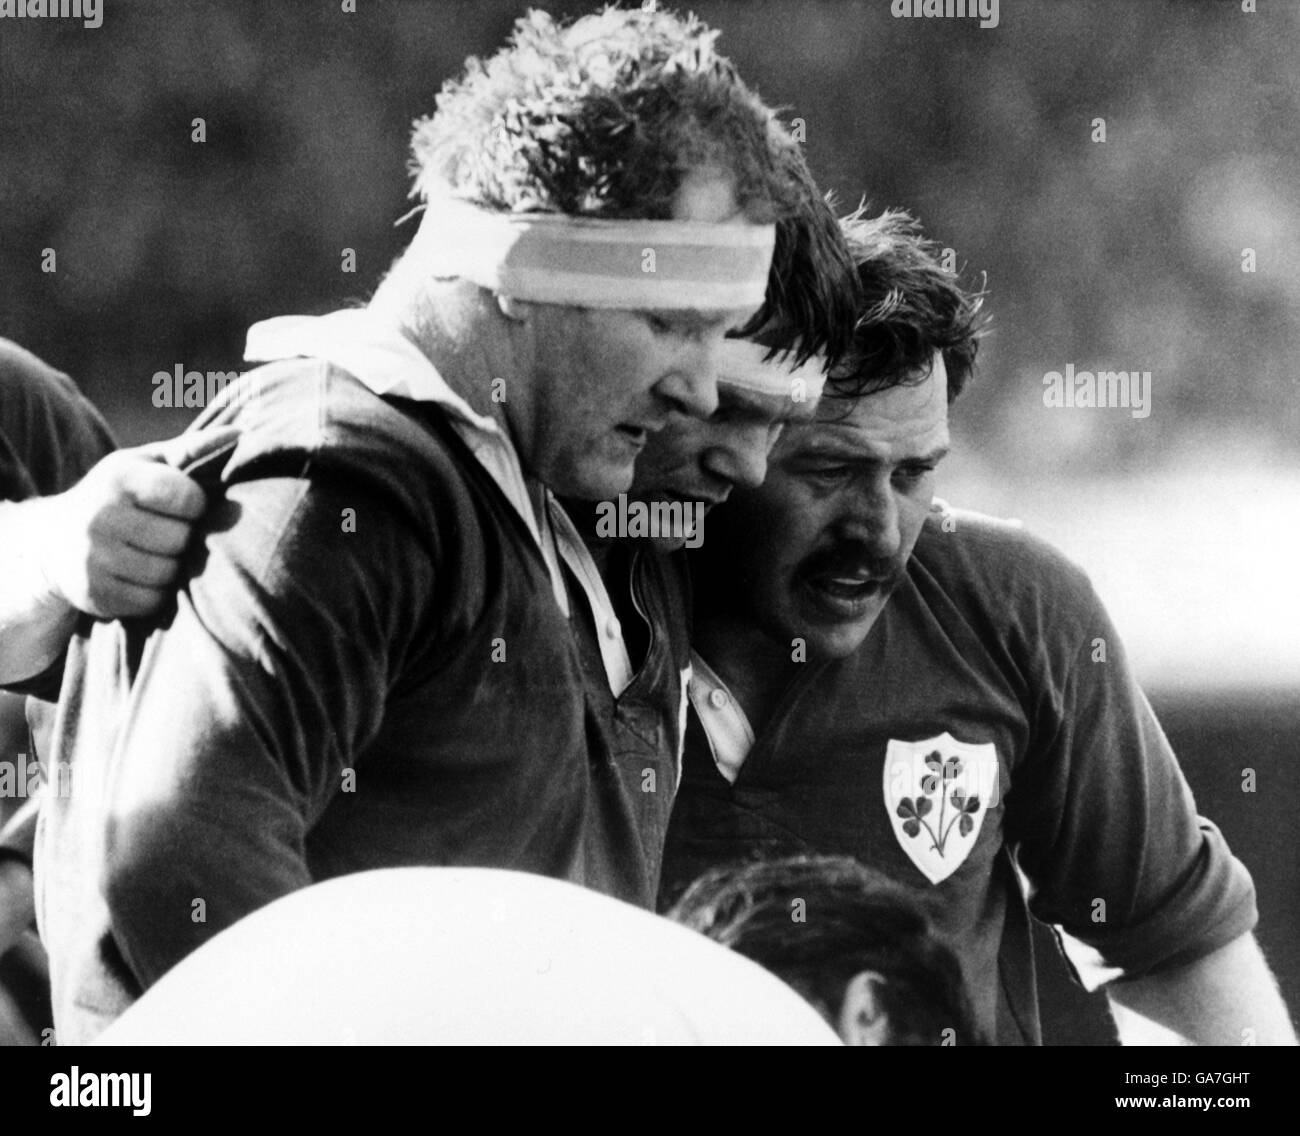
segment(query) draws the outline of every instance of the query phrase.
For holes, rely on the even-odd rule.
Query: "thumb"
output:
[[[146,459],[162,462],[179,471],[188,472],[234,446],[241,433],[239,427],[224,425],[207,427],[196,431],[188,431],[170,440],[142,445],[135,452]]]

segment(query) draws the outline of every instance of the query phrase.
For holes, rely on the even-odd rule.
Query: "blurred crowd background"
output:
[[[1022,519],[1085,563],[1110,607],[1199,796],[1256,875],[1264,911],[1263,938],[1294,1007],[1300,1004],[1300,843],[1292,839],[1299,796],[1292,771],[1300,720],[1300,246],[1300,4],[1263,0],[1248,14],[1238,1],[1001,0],[998,27],[980,30],[977,19],[893,19],[890,1],[695,3],[747,79],[802,132],[812,168],[843,206],[908,207],[987,294],[992,321],[976,380],[955,407],[956,453],[941,476],[941,493],[955,503]],[[366,296],[410,235],[405,165],[408,128],[467,55],[494,51],[525,6],[512,0],[465,3],[359,0],[350,14],[335,0],[168,2],[106,0],[100,29],[69,20],[5,20],[0,28],[0,330],[75,377],[127,444],[177,434],[196,412],[152,406],[155,371],[240,369],[246,326],[274,314],[326,311]],[[1066,368],[1152,372],[1152,413],[1045,407],[1042,376]],[[1105,1029],[1063,988],[1048,993],[1058,1041],[1101,1038]],[[588,4],[541,4],[556,15],[589,11]],[[1244,767],[1258,770],[1257,792],[1242,793]],[[193,118],[206,119],[206,142],[191,141]],[[56,250],[57,272],[42,272],[44,249]],[[343,249],[356,250],[356,272],[343,273]]]

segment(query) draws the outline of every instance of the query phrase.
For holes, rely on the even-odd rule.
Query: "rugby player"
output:
[[[794,856],[711,869],[692,884],[667,915],[767,968],[803,995],[849,1045],[898,1046],[986,1044],[973,1018],[957,955],[935,930],[921,895],[845,857]]]
[[[716,407],[716,356],[726,330],[770,321],[764,302],[777,229],[807,204],[790,159],[798,145],[716,51],[703,25],[652,10],[610,11],[563,26],[538,13],[519,21],[509,47],[448,85],[413,135],[417,191],[426,203],[418,233],[365,310],[269,321],[250,330],[248,358],[269,363],[240,380],[245,393],[203,420],[238,425],[240,441],[204,473],[218,499],[205,519],[174,610],[149,622],[100,625],[72,641],[54,758],[71,768],[74,792],[48,799],[38,852],[39,917],[49,950],[60,1041],[86,1041],[193,947],[260,906],[315,881],[369,868],[423,864],[503,866],[571,880],[649,906],[671,791],[645,792],[647,781],[672,789],[680,734],[682,672],[666,667],[639,702],[621,623],[589,555],[551,492],[598,499],[628,487],[635,457],[672,410],[707,416]],[[615,732],[602,698],[628,710]],[[629,734],[653,741],[624,749]]]
[[[689,582],[683,557],[668,555],[702,538],[704,514],[736,485],[761,483],[770,443],[784,421],[810,417],[824,380],[824,368],[848,347],[857,315],[855,274],[837,220],[800,157],[791,156],[792,173],[804,196],[806,206],[787,224],[778,227],[773,276],[783,290],[781,303],[769,304],[773,317],[754,340],[730,337],[721,345],[717,362],[718,408],[706,420],[674,410],[638,458],[631,489],[616,502],[565,499],[565,508],[586,543],[621,624],[636,673],[628,692],[679,673],[689,674]],[[663,749],[664,742],[628,712],[626,695],[616,701],[593,683],[593,700],[601,718],[622,734],[624,753]],[[651,873],[659,870],[668,813],[657,807],[644,811]],[[673,794],[681,770],[676,760],[668,784],[659,784],[654,766],[632,761],[629,768],[641,770],[640,794]],[[626,514],[628,499],[651,520],[647,531],[611,529],[601,518]],[[598,656],[589,646],[596,634],[588,619],[574,617],[589,671],[597,670]],[[685,715],[685,689],[679,685],[678,715]]]
[[[828,383],[813,424],[789,424],[776,444],[762,488],[738,490],[709,517],[709,534],[696,553],[694,720],[665,856],[665,900],[704,870],[748,855],[802,852],[851,856],[898,881],[933,891],[939,926],[959,950],[981,1031],[1005,1044],[1040,1041],[1029,917],[1063,928],[1078,946],[1071,958],[1093,985],[1105,984],[1123,1041],[1181,1038],[1204,1043],[1295,1042],[1285,1008],[1253,937],[1256,914],[1253,882],[1212,824],[1200,817],[1170,748],[1131,675],[1120,640],[1081,570],[1014,524],[950,508],[933,498],[935,468],[949,448],[948,405],[965,384],[975,356],[977,308],[909,222],[898,216],[856,233],[865,307],[854,350]]]
[[[198,458],[205,447],[222,444],[226,433],[192,435],[175,443],[119,450],[102,416],[68,378],[13,342],[0,339],[0,608],[0,680],[11,687],[46,695],[28,700],[29,743],[21,748],[23,768],[6,760],[5,782],[30,796],[38,776],[29,773],[47,753],[59,676],[45,673],[61,655],[82,613],[109,618],[150,614],[168,600],[193,523],[205,505],[203,493],[177,466]],[[21,940],[35,919],[31,865],[38,801],[34,796],[10,815],[6,800],[0,806],[0,959]],[[0,1038],[13,1042],[34,1040],[47,1022],[26,1007],[41,1000],[31,993],[44,984],[39,948],[33,939],[23,942],[27,957],[8,961],[0,977]]]

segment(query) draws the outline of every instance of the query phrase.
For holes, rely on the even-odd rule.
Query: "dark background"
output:
[[[1264,0],[1248,15],[1237,0],[1001,0],[999,27],[981,30],[976,20],[891,19],[888,0],[859,3],[708,3],[697,5],[751,84],[802,128],[812,168],[844,205],[907,206],[989,291],[993,325],[976,381],[955,408],[958,451],[944,472],[942,492],[960,504],[1021,517],[1092,570],[1180,754],[1199,801],[1255,874],[1263,914],[1260,934],[1293,1006],[1300,1005],[1300,875],[1293,768],[1300,729],[1300,536],[1300,138],[1300,5]],[[152,407],[155,371],[239,369],[246,326],[273,314],[326,311],[366,295],[411,234],[393,224],[408,209],[405,163],[409,125],[468,54],[494,51],[523,4],[360,1],[351,15],[335,0],[157,3],[104,0],[102,28],[67,20],[0,20],[0,330],[74,376],[128,444],[179,433],[195,412]],[[1140,421],[1121,410],[1051,410],[1042,405],[1042,375],[1072,362],[1078,369],[1150,369],[1154,411]],[[1045,981],[1048,1040],[1095,1040],[1108,1035],[1095,999],[1082,999],[1052,970]],[[1257,792],[1242,793],[1242,768],[1257,769]],[[42,249],[56,249],[57,273],[41,272]],[[206,119],[207,142],[191,142],[193,118]],[[356,250],[357,272],[341,272],[342,249]],[[1245,247],[1256,249],[1257,272],[1240,270]],[[587,5],[538,5],[558,14],[586,12]],[[1105,118],[1106,141],[1093,142],[1095,118]]]

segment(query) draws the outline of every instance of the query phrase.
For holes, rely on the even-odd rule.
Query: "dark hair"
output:
[[[863,970],[877,971],[885,980],[878,996],[889,1019],[891,1045],[940,1045],[951,1028],[958,1044],[987,1044],[974,1020],[957,956],[935,929],[919,895],[847,857],[797,856],[715,868],[698,877],[667,915],[764,966],[834,1017],[839,1015],[848,983]]]
[[[951,402],[963,388],[972,371],[983,326],[980,316],[984,294],[963,289],[956,272],[942,264],[936,255],[937,245],[922,236],[918,222],[903,211],[887,211],[875,218],[863,218],[861,209],[840,222],[857,268],[860,307],[852,346],[832,373],[826,394],[853,398],[928,376],[935,351],[942,352],[948,378],[948,398]]]
[[[750,337],[771,348],[769,358],[789,351],[792,364],[799,365],[813,355],[823,355],[832,368],[851,350],[861,307],[851,253],[829,198],[821,196],[800,152],[788,156],[803,197],[797,212],[777,222],[774,254],[763,308],[736,335]]]

